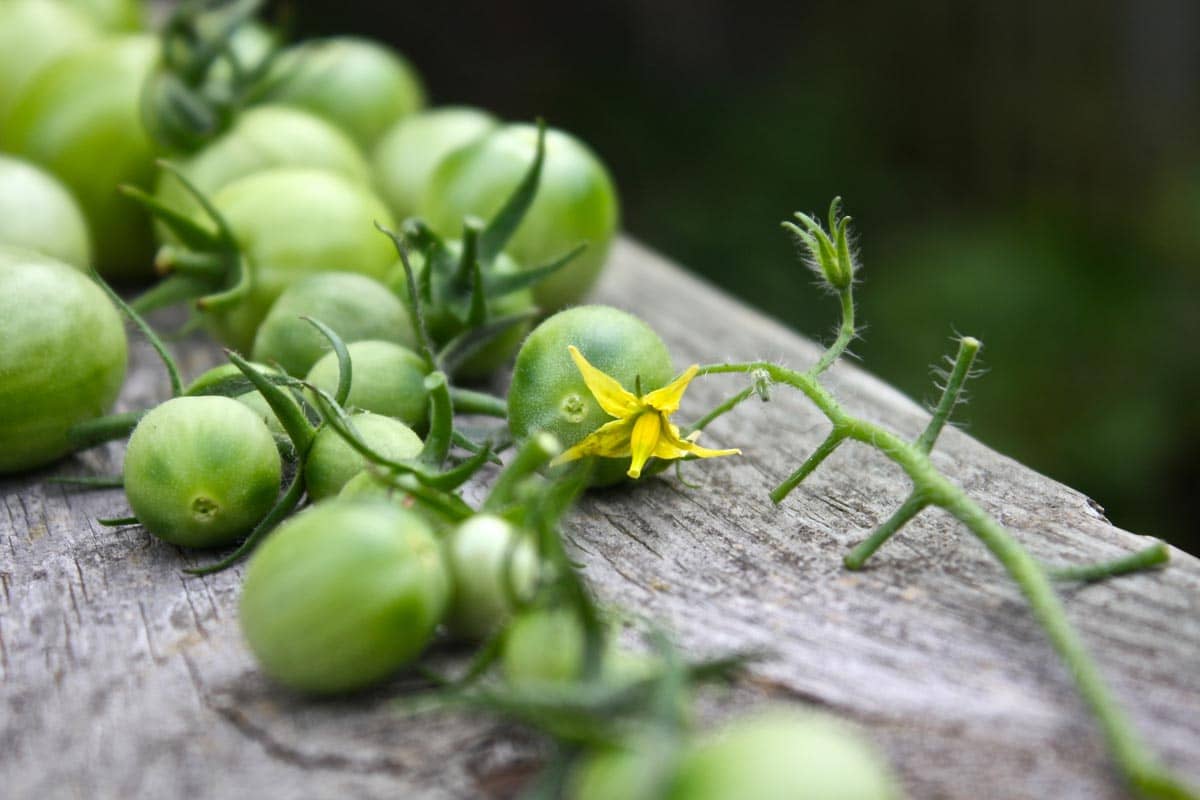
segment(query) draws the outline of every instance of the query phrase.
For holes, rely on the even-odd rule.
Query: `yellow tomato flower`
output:
[[[682,395],[698,370],[698,365],[693,365],[668,385],[639,397],[628,391],[616,380],[590,364],[576,347],[568,346],[569,351],[588,388],[602,409],[614,418],[553,460],[554,465],[590,456],[617,458],[631,457],[631,464],[627,474],[632,478],[639,478],[646,462],[652,457],[662,459],[676,459],[688,456],[704,458],[740,454],[738,449],[712,450],[697,446],[698,431],[686,438],[680,438],[678,427],[669,422],[670,415],[677,411]]]

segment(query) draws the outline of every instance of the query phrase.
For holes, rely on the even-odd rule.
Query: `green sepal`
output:
[[[303,459],[307,454],[315,436],[315,429],[305,416],[295,398],[232,350],[225,349],[227,356],[259,392],[269,405],[291,440],[296,453]]]
[[[441,468],[449,454],[453,439],[453,407],[446,373],[435,371],[424,378],[424,387],[429,397],[430,407],[430,419],[429,430],[422,449],[416,460],[430,468]]]
[[[534,160],[514,191],[488,223],[481,234],[479,245],[479,257],[482,262],[489,264],[503,251],[520,225],[533,202],[538,189],[545,156],[545,140],[546,128],[544,120],[538,118],[537,123],[537,142]]]
[[[436,357],[442,371],[453,374],[477,352],[513,326],[537,317],[540,312],[535,308],[519,313],[498,317],[477,327],[470,328],[449,341]]]
[[[484,290],[488,298],[500,297],[535,285],[559,271],[586,249],[588,243],[580,243],[563,255],[540,267],[509,273],[488,272],[484,276]]]
[[[337,333],[320,321],[308,316],[299,317],[309,323],[328,340],[336,356],[338,364],[338,383],[334,398],[338,406],[345,406],[351,388],[352,374],[352,365],[351,358],[345,343]]]

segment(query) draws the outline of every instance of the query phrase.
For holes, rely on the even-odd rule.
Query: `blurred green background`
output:
[[[1200,5],[1190,0],[1133,0],[981,3],[864,1],[852,4],[626,0],[597,4],[526,2],[390,7],[374,3],[303,2],[293,8],[299,34],[349,30],[389,40],[409,56],[424,76],[436,103],[474,103],[516,120],[543,116],[589,141],[612,168],[622,193],[627,231],[806,334],[826,337],[835,323],[834,308],[812,285],[778,223],[795,210],[822,212],[838,193],[857,222],[862,263],[861,315],[869,327],[855,349],[871,370],[920,400],[934,399],[928,368],[951,350],[955,330],[982,338],[988,376],[972,385],[965,427],[989,445],[1091,495],[1122,528],[1164,537],[1196,553],[1200,540],[1188,506],[1200,481],[1200,85]]]

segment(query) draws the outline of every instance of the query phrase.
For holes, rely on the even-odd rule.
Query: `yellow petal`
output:
[[[700,436],[698,431],[694,433],[685,439],[680,439],[678,428],[673,425],[666,425],[663,434],[663,438],[666,444],[677,449],[681,452],[680,458],[684,454],[700,458],[706,458],[741,454],[740,449],[714,450],[698,446],[694,440]]]
[[[630,448],[632,459],[631,465],[627,473],[632,478],[638,478],[646,462],[654,453],[659,441],[662,430],[662,418],[657,412],[647,411],[637,417],[631,433]]]
[[[584,457],[595,456],[622,458],[630,455],[630,439],[633,422],[628,419],[618,419],[605,424],[551,461],[551,467]]]
[[[568,347],[571,356],[590,392],[604,411],[614,417],[628,417],[640,407],[636,396],[624,389],[618,381],[590,364],[574,345]]]
[[[698,371],[698,365],[692,365],[668,385],[649,393],[642,398],[643,403],[650,406],[668,416],[678,410],[681,399],[687,387]]]

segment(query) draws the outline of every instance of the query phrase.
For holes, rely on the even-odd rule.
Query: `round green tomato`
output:
[[[280,488],[281,462],[273,437],[264,422],[246,406],[231,398],[217,396],[183,397],[172,398],[144,415],[129,439],[124,466],[124,489],[135,516],[150,533],[171,543],[189,547],[217,547],[231,544],[250,532],[274,505]]]
[[[482,640],[502,626],[514,611],[514,601],[527,602],[535,588],[539,572],[537,551],[533,540],[503,518],[488,514],[478,514],[465,521],[451,532],[445,542],[445,556],[453,587],[452,597],[446,619],[449,631],[456,637],[472,640]]]
[[[534,268],[550,262],[584,241],[588,248],[557,273],[534,287],[534,295],[540,307],[550,312],[579,301],[594,282],[605,261],[619,223],[618,199],[608,170],[586,145],[563,131],[549,130],[546,136],[546,156],[536,197],[506,250],[523,268]],[[528,170],[536,151],[536,128],[529,125],[508,125],[445,157],[434,172],[418,212],[436,230],[445,236],[459,236],[465,215],[489,220],[507,199]]]
[[[467,381],[486,379],[511,360],[532,324],[526,321],[511,326],[474,353],[455,370],[454,377]],[[426,326],[435,344],[443,346],[468,329],[463,320],[444,303],[435,298],[434,302],[424,307]],[[488,312],[491,319],[527,312],[537,308],[530,289],[523,289],[488,300]],[[392,269],[388,284],[401,298],[408,298],[407,278],[402,264],[397,262]],[[521,268],[507,255],[499,254],[490,268],[496,274],[510,274]],[[419,278],[425,267],[424,259],[417,253],[409,257],[415,277]],[[456,258],[461,254],[462,242],[454,240],[446,243],[448,251]]]
[[[338,494],[347,482],[367,466],[367,460],[330,427],[323,427],[318,432],[309,452],[305,466],[306,489],[310,498],[315,501]],[[393,418],[367,412],[352,415],[350,420],[358,434],[374,450],[390,460],[409,459],[419,455],[424,443],[412,429]]]
[[[279,106],[262,106],[246,110],[239,116],[234,126],[194,155],[178,163],[178,167],[203,194],[210,197],[231,182],[265,170],[281,167],[307,167],[328,170],[364,186],[369,181],[367,164],[354,142],[342,131],[330,123],[303,110]],[[200,206],[191,193],[170,172],[162,171],[159,176],[156,192],[157,199],[182,213],[194,216],[200,214]],[[172,240],[165,227],[160,225],[158,231],[161,240]]]
[[[667,800],[806,800],[893,800],[902,796],[885,762],[868,743],[834,718],[788,709],[775,709],[735,721],[689,749],[682,758]]]
[[[158,55],[158,41],[148,34],[112,37],[61,58],[43,70],[21,92],[0,132],[0,147],[45,167],[64,183],[81,205],[88,223],[97,268],[104,276],[118,280],[149,276],[152,270],[153,240],[150,219],[139,206],[116,193],[120,184],[148,185],[154,177],[153,149],[141,123],[139,103],[142,86]]]
[[[143,4],[137,0],[59,0],[65,4],[73,7],[86,14],[105,30],[112,31],[136,32],[145,29],[145,15]]]
[[[516,439],[524,439],[537,432],[544,431],[554,435],[566,450],[612,419],[597,403],[568,352],[568,346],[575,345],[590,363],[615,379],[629,391],[635,392],[639,381],[643,394],[667,384],[674,375],[666,345],[649,326],[631,314],[607,306],[581,306],[560,312],[542,322],[526,339],[518,354],[508,396],[509,426]],[[602,485],[621,480],[629,465],[629,459],[601,459],[593,476],[593,484]]]
[[[440,535],[457,525],[459,521],[456,517],[450,517],[440,508],[428,504],[401,488],[394,485],[374,470],[364,469],[345,484],[336,497],[345,500],[374,500],[392,503],[404,509],[418,513],[430,523]]]
[[[416,72],[397,52],[382,43],[355,37],[337,37],[302,43],[286,50],[275,63],[272,75],[277,81],[268,99],[273,102],[304,108],[329,120],[347,132],[365,152],[370,152],[381,135],[399,119],[420,109],[424,104],[424,92]]]
[[[60,3],[41,0],[6,0],[0,3],[0,132],[7,127],[7,118],[12,106],[30,81],[43,69],[59,58],[83,48],[97,40],[100,36],[93,22],[84,15]]]
[[[429,525],[420,516],[384,502],[335,500],[317,504],[282,524],[255,553],[248,565],[240,605],[240,625],[254,655],[268,675],[294,690],[324,694],[350,691],[376,684],[416,658],[429,643],[444,610],[449,589],[438,543]]]
[[[313,273],[332,270],[351,271],[381,279],[386,276],[395,258],[394,244],[374,227],[374,221],[390,225],[391,218],[380,200],[368,189],[326,170],[289,167],[262,171],[227,185],[211,199],[216,207],[229,224],[242,251],[245,266],[251,273],[252,289],[233,308],[205,313],[205,322],[221,341],[242,352],[250,352],[257,330],[273,303],[288,286]]]
[[[424,360],[411,350],[391,342],[367,340],[346,345],[352,365],[350,389],[345,405],[349,408],[359,409],[394,418],[413,428],[423,427],[428,417],[428,396],[424,383],[428,368]],[[315,363],[306,377],[308,382],[332,394],[336,391],[339,377],[339,366],[336,353],[329,353]]]
[[[419,203],[438,164],[449,153],[478,139],[498,126],[497,120],[486,112],[471,107],[445,107],[427,110],[405,117],[388,130],[380,140],[373,153],[373,170],[377,188],[397,219],[404,219],[417,213]]]
[[[26,248],[85,270],[90,264],[90,250],[87,227],[81,210],[67,189],[53,176],[32,164],[16,158],[0,155],[0,245]]]
[[[307,316],[320,321],[332,329],[347,344],[364,340],[380,340],[411,346],[416,342],[405,305],[382,283],[360,274],[341,272],[325,272],[307,276],[288,287],[275,302],[258,329],[252,351],[254,360],[277,363],[293,376],[302,377],[331,349],[329,342],[315,327],[300,317]]]
[[[571,608],[538,608],[522,612],[513,619],[505,634],[501,665],[506,681],[517,686],[566,683],[578,678],[582,670],[585,635],[581,622]]]
[[[71,451],[66,431],[77,423],[100,416],[110,410],[125,377],[127,346],[122,318],[102,290],[76,268],[31,251],[0,247],[0,421],[0,474],[19,472],[46,464]]]
[[[678,747],[672,738],[643,733],[620,745],[597,749],[587,754],[573,770],[566,796],[574,800],[663,800],[665,790],[673,776]]]

